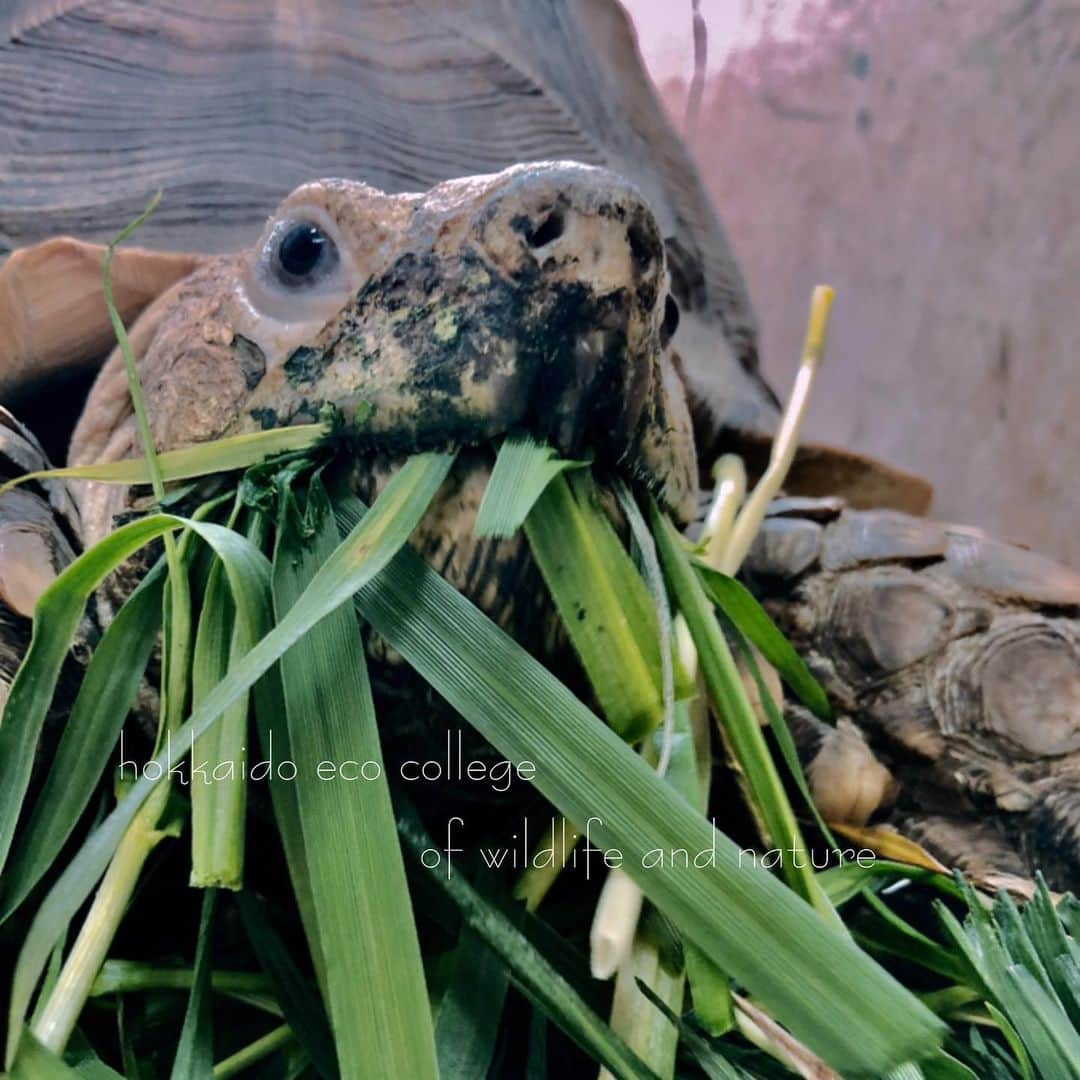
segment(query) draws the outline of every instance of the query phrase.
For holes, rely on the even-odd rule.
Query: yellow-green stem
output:
[[[295,1038],[289,1025],[281,1025],[257,1040],[226,1058],[214,1066],[213,1073],[214,1080],[223,1080],[238,1074],[291,1042]]]
[[[155,789],[128,828],[103,878],[73,947],[66,960],[55,985],[33,1028],[33,1033],[41,1043],[54,1053],[61,1054],[72,1032],[114,937],[134,890],[147,857],[164,835],[156,826],[168,797],[168,786],[163,784]]]
[[[822,285],[814,287],[799,371],[778,432],[774,439],[768,467],[737,517],[719,569],[731,575],[741,565],[763,521],[770,503],[780,491],[793,461],[813,382],[823,355],[833,294],[832,287]]]
[[[535,849],[534,857],[529,866],[519,877],[513,892],[515,898],[524,902],[527,911],[535,912],[563,870],[582,834],[564,817],[553,818],[546,836]],[[536,856],[551,849],[552,855],[550,861],[546,858],[538,866]]]

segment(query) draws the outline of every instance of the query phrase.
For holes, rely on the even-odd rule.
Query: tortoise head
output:
[[[372,452],[398,456],[421,450],[479,445],[515,428],[531,431],[568,456],[591,451],[600,463],[628,471],[681,516],[690,512],[697,470],[681,380],[665,350],[678,314],[667,290],[664,244],[655,220],[635,188],[606,171],[568,162],[518,166],[496,175],[444,182],[424,195],[388,195],[353,180],[325,180],[303,185],[282,202],[249,252],[208,261],[156,303],[132,333],[152,425],[159,448],[172,448],[234,432],[311,421],[327,403],[350,415],[363,405],[367,414],[359,431]],[[118,356],[104,367],[75,432],[70,455],[74,462],[130,456],[136,445]]]

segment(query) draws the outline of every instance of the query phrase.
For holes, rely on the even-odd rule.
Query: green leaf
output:
[[[978,1076],[969,1068],[952,1056],[942,1051],[936,1055],[920,1062],[920,1069],[925,1080],[981,1080]]]
[[[506,963],[517,986],[573,1039],[616,1077],[655,1080],[654,1075],[586,1004],[571,986],[508,918],[479,896],[462,874],[431,863],[428,853],[437,849],[412,808],[402,805],[398,817],[398,830],[406,846],[427,876],[458,908],[463,924],[479,936]]]
[[[670,1008],[651,987],[639,980],[638,987],[645,998],[678,1030],[680,1041],[689,1052],[708,1080],[744,1080],[748,1074],[722,1056],[707,1039],[673,1012]]]
[[[109,762],[152,651],[160,621],[164,565],[159,562],[128,599],[104,632],[88,664],[50,769],[16,845],[3,880],[3,891],[0,897],[0,923],[7,919],[48,869],[77,824]]]
[[[721,719],[733,753],[767,834],[765,843],[781,852],[781,870],[789,886],[837,927],[843,927],[816,880],[807,847],[757,719],[751,707],[728,644],[676,531],[651,503],[651,519],[660,557],[678,608],[685,619],[697,651],[705,684]]]
[[[548,1080],[547,1039],[547,1021],[543,1011],[534,1007],[531,1012],[528,1039],[528,1053],[525,1080]]]
[[[169,966],[119,959],[107,959],[95,978],[90,991],[92,997],[160,990],[190,990],[194,977],[194,968]],[[214,969],[211,974],[211,988],[216,993],[242,995],[248,999],[260,997],[267,1001],[271,984],[262,973]],[[273,1013],[280,1016],[280,1009],[274,1008]]]
[[[1012,905],[1003,901],[995,904],[993,913],[986,911],[970,886],[963,884],[968,903],[968,914],[963,927],[940,902],[936,906],[946,932],[970,966],[969,980],[985,992],[988,1009],[997,1021],[1023,1069],[1025,1053],[1030,1056],[1030,1066],[1025,1069],[1050,1080],[1080,1075],[1080,1036],[1059,1000]],[[1023,965],[1030,963],[1034,971]]]
[[[438,1070],[423,970],[380,748],[363,647],[355,615],[341,605],[302,637],[281,660],[291,754],[298,771],[295,781],[307,863],[322,949],[331,962],[326,967],[328,1006],[342,1077],[436,1077]],[[274,602],[279,625],[305,596],[305,590],[334,555],[339,542],[334,517],[319,482],[309,488],[308,515],[315,534],[306,540],[296,506],[287,498],[280,520],[274,562]]]
[[[1075,1025],[1080,1024],[1080,997],[1077,993],[1080,971],[1075,958],[1076,944],[1070,942],[1041,872],[1036,874],[1036,893],[1024,907],[1023,920],[1029,937],[1048,975],[1053,988]]]
[[[1007,971],[1007,986],[1011,992],[1007,1000],[1008,1004],[1002,1003],[1002,1012],[1009,1016],[1029,1052],[1040,1075],[1050,1080],[1069,1080],[1080,1075],[1080,1036],[1067,1017],[1056,998],[1051,996],[1033,974],[1022,965],[1014,964]]]
[[[269,456],[309,449],[328,433],[328,426],[321,424],[306,424],[273,429],[227,437],[157,454],[157,460],[164,482],[179,481],[243,469],[259,463]],[[129,486],[151,483],[151,473],[146,458],[140,457],[110,462],[50,469],[22,474],[0,486],[0,496],[13,487],[30,481],[56,479],[91,481]]]
[[[66,1061],[85,1080],[124,1080],[123,1076],[107,1065],[100,1059],[87,1039],[76,1029],[71,1038],[65,1055]]]
[[[735,1024],[734,1002],[729,977],[695,945],[687,942],[684,948],[686,973],[691,989],[694,1013],[701,1026],[712,1036],[719,1036],[731,1030]]]
[[[293,1041],[293,1034],[288,1025],[281,1025],[220,1062],[214,1065],[212,1075],[215,1080],[222,1080],[243,1073],[270,1055],[290,1045]],[[297,1076],[304,1071],[307,1065],[301,1064],[296,1070],[283,1073],[288,1080]]]
[[[66,570],[39,600],[37,618],[49,624],[49,634],[41,634],[37,654],[33,637],[30,650],[12,686],[4,716],[16,719],[0,728],[0,766],[16,761],[21,788],[13,799],[8,786],[0,787],[0,810],[21,801],[37,737],[59,667],[86,597],[109,570],[159,533],[185,524],[210,544],[226,564],[239,618],[262,618],[262,589],[267,571],[265,558],[244,538],[222,527],[158,514],[117,530]],[[224,709],[262,677],[295,642],[381,570],[407,539],[447,473],[453,456],[428,454],[412,457],[394,476],[367,517],[323,565],[290,614],[244,656],[152,761],[163,776],[184,757],[184,747],[216,721]],[[30,926],[17,962],[9,1006],[7,1062],[13,1057],[29,1002],[53,945],[92,890],[132,820],[161,779],[148,776],[145,766],[142,775],[115,809],[90,836],[48,894]],[[19,737],[5,742],[5,732],[19,726]],[[12,710],[13,699],[23,708]]]
[[[957,981],[965,980],[966,972],[964,962],[953,951],[945,948],[935,941],[912,927],[884,904],[879,904],[866,913],[856,925],[856,937],[862,945],[873,953],[895,956],[911,964],[917,964],[946,978]]]
[[[880,879],[898,879],[926,883],[946,895],[961,898],[962,894],[954,885],[951,878],[937,872],[903,863],[874,858],[872,862],[861,864],[857,861],[849,861],[818,873],[818,879],[831,902],[838,907],[864,892],[865,888]]]
[[[225,709],[216,725],[193,742],[190,779],[192,860],[189,884],[196,887],[220,887],[238,891],[243,885],[247,787],[246,759],[248,695],[243,694]],[[236,622],[226,574],[220,561],[214,562],[207,580],[191,664],[191,689],[193,709],[199,706],[226,675],[232,664],[254,644],[243,636],[243,623]]]
[[[110,572],[150,541],[185,524],[185,520],[169,515],[152,515],[118,529],[69,565],[43,593],[36,606],[30,645],[11,686],[0,723],[0,853],[0,870],[5,864],[29,779],[38,740],[62,665],[91,594]]]
[[[506,436],[500,447],[477,514],[474,530],[476,537],[508,538],[520,529],[533,506],[551,481],[566,470],[587,466],[588,462],[559,459],[554,449],[525,432],[516,432]]]
[[[454,974],[440,1005],[435,1029],[440,1080],[485,1080],[493,1059],[500,1030],[509,977],[505,962],[491,950],[476,933],[467,928],[462,931],[454,953]]]
[[[565,628],[593,688],[606,721],[627,741],[636,741],[658,726],[664,713],[659,664],[659,638],[654,607],[645,584],[599,507],[575,499],[563,477],[550,482],[525,521],[525,530],[533,554]],[[601,538],[606,531],[612,534],[606,541]]]
[[[942,1038],[942,1024],[884,971],[778,881],[757,867],[740,867],[737,848],[655,775],[648,765],[533,658],[406,548],[357,595],[357,607],[373,626],[472,725],[513,763],[532,762],[539,767],[534,785],[571,821],[589,828],[591,845],[623,853],[623,867],[656,905],[715,962],[725,968],[802,1041],[839,1070],[877,1075],[932,1049]],[[678,848],[707,853],[711,866],[685,869],[678,865],[642,866],[647,855]],[[348,526],[364,514],[356,499],[338,503],[339,517]]]
[[[69,1066],[40,1043],[29,1030],[23,1030],[17,1057],[10,1067],[9,1080],[79,1080],[81,1074]]]
[[[696,561],[695,567],[710,598],[739,629],[773,667],[799,700],[818,717],[831,722],[833,718],[832,708],[824,691],[805,663],[754,596],[738,581]]]
[[[211,926],[216,897],[215,889],[207,889],[203,896],[195,956],[194,976],[179,1042],[171,1071],[171,1080],[203,1080],[213,1068],[213,1030],[210,985],[212,965],[211,952]]]
[[[327,1080],[333,1080],[338,1073],[333,1039],[325,1011],[317,995],[303,978],[284,943],[274,930],[262,904],[251,893],[244,891],[237,895],[237,902],[246,933],[260,965],[269,978],[288,1024],[319,1074]]]

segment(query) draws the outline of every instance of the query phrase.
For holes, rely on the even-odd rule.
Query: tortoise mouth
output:
[[[588,455],[607,468],[624,470],[685,517],[685,494],[694,487],[696,464],[680,385],[661,342],[666,311],[670,330],[672,306],[654,290],[620,287],[601,293],[582,280],[549,275],[534,263],[525,263],[512,278],[499,273],[473,250],[448,269],[444,261],[408,254],[362,288],[351,306],[324,335],[325,344],[295,350],[279,368],[270,370],[250,396],[246,426],[270,427],[316,420],[326,403],[340,409],[348,419],[357,418],[355,446],[362,453],[400,457],[417,452],[481,446],[513,431],[527,431],[568,458]]]

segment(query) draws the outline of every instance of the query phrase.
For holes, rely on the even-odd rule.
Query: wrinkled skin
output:
[[[945,862],[984,877],[993,871],[1027,877],[1040,867],[1055,888],[1080,886],[1080,576],[1052,561],[970,529],[887,512],[853,512],[823,500],[777,502],[748,559],[747,572],[841,710],[857,725],[834,735],[800,709],[790,709],[804,748],[815,798],[834,818],[862,824],[882,803],[894,824]]]

